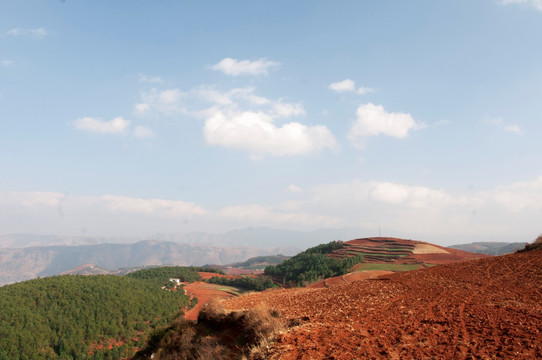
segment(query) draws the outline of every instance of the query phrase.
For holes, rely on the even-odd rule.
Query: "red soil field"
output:
[[[378,277],[384,275],[392,274],[394,272],[388,271],[373,270],[375,271],[363,271],[355,272],[336,277],[329,278],[310,285],[307,287],[312,288],[323,288],[338,285],[342,285],[347,283],[351,283],[355,281],[365,280]]]
[[[204,305],[208,303],[212,299],[217,299],[217,300],[230,298],[237,295],[219,289],[223,288],[225,287],[221,285],[211,284],[203,282],[195,282],[184,285],[184,289],[189,296],[198,298],[198,302],[196,306],[185,313],[184,316],[187,320],[196,320],[198,316],[199,312]]]
[[[288,331],[281,333],[271,345],[269,359],[529,359],[542,359],[542,251],[526,252],[438,266],[407,272],[390,274],[377,278],[324,288],[285,289],[244,295],[224,301],[224,307],[233,310],[247,309],[262,303],[279,311],[284,319],[292,324]]]

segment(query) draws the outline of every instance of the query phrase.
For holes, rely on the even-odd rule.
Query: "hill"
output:
[[[244,311],[263,304],[281,314],[289,329],[279,334],[264,357],[270,359],[345,359],[486,358],[529,359],[542,358],[542,301],[542,251],[537,251],[480,259],[391,274],[371,280],[360,281],[328,288],[298,288],[268,291],[245,295],[225,301],[223,305],[231,311]]]
[[[525,242],[476,242],[472,243],[453,245],[449,247],[451,248],[471,252],[484,254],[491,255],[502,255],[514,252],[523,248],[527,243]]]
[[[265,274],[273,277],[276,282],[280,282],[285,285],[296,286],[306,285],[321,279],[345,275],[351,271],[408,271],[430,266],[486,257],[487,255],[471,253],[459,250],[447,248],[425,242],[385,237],[374,237],[351,240],[346,242],[336,241],[311,248],[275,266],[268,266],[265,270]]]
[[[190,305],[190,299],[181,292],[168,291],[161,289],[162,282],[158,283],[154,280],[163,274],[151,274],[150,280],[143,280],[135,273],[130,277],[110,276],[58,276],[32,280],[0,287],[0,359],[120,359],[133,354],[137,348],[144,344],[145,332],[167,324],[186,307]],[[185,269],[185,273],[197,277],[198,273],[190,269]],[[143,272],[143,278],[149,277]]]

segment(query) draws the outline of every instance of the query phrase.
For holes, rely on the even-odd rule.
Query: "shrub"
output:
[[[283,330],[285,326],[278,312],[263,306],[259,306],[251,310],[234,312],[228,312],[217,302],[212,302],[204,307],[200,312],[197,323],[178,319],[165,329],[154,333],[146,348],[140,351],[133,359],[150,359],[152,355],[154,360],[175,359],[197,360],[218,359],[239,359],[247,356],[253,357],[265,350],[260,347],[269,341],[279,331]]]
[[[527,244],[524,249],[518,250],[517,252],[519,253],[531,251],[536,250],[542,250],[542,235],[541,235],[531,244]]]

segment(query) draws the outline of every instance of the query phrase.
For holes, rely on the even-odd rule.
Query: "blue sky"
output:
[[[325,227],[360,227],[368,230],[359,236],[375,235],[381,226],[385,235],[407,237],[444,244],[471,241],[507,240],[530,241],[542,231],[542,121],[542,2],[538,0],[374,1],[224,2],[136,1],[90,2],[68,1],[0,1],[0,234],[17,232],[78,235],[145,236],[161,232],[222,231],[253,226],[309,230]]]

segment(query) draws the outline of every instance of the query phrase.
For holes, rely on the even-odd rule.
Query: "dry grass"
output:
[[[147,347],[138,353],[134,359],[146,359],[163,360],[175,359],[198,360],[225,359],[249,359],[254,360],[267,358],[267,354],[270,342],[278,332],[283,331],[286,327],[278,312],[262,305],[249,310],[233,312],[226,311],[219,301],[214,301],[203,308],[199,314],[197,323],[178,319],[167,328],[152,335]]]

